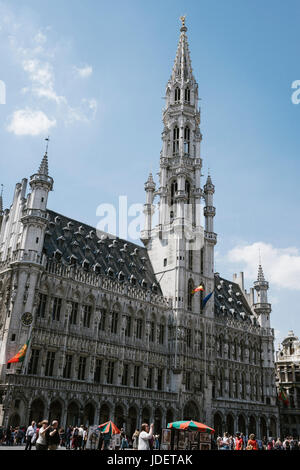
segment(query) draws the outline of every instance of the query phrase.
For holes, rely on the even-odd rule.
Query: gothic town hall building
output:
[[[160,159],[159,182],[156,186],[151,173],[146,183],[145,225],[141,235],[143,246],[98,232],[95,228],[52,211],[48,206],[48,196],[53,187],[53,180],[48,171],[48,156],[46,152],[37,171],[29,179],[30,194],[27,193],[27,178],[16,184],[12,205],[5,210],[0,206],[0,425],[27,425],[31,419],[58,418],[62,426],[78,424],[99,424],[111,419],[130,433],[144,421],[155,422],[156,433],[170,421],[181,419],[195,419],[215,428],[216,432],[229,431],[253,432],[258,436],[277,436],[280,427],[276,399],[274,357],[274,332],[270,325],[271,306],[268,302],[268,285],[260,265],[257,279],[248,293],[244,288],[243,273],[235,274],[231,282],[214,271],[214,248],[217,242],[214,226],[215,209],[213,202],[215,189],[210,175],[202,182],[200,114],[198,106],[198,86],[192,70],[185,25],[183,20],[174,66],[166,88],[166,103],[163,113],[162,149]],[[23,363],[6,364],[28,340],[29,344]],[[158,202],[158,224],[153,227],[154,199]],[[192,289],[202,284],[205,291],[192,295]],[[210,293],[214,293],[204,307],[203,298]]]

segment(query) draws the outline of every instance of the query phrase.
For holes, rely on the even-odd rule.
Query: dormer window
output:
[[[185,102],[190,103],[190,90],[191,89],[187,88],[185,90]]]
[[[90,264],[88,260],[86,259],[82,262],[82,266],[84,270],[88,270],[90,266]]]
[[[101,265],[98,263],[97,262],[94,266],[94,271],[96,274],[100,274],[101,270]]]
[[[180,100],[180,88],[176,87],[178,88],[175,88],[175,103],[179,102]]]

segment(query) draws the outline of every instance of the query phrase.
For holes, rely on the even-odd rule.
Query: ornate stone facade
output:
[[[279,400],[280,423],[281,435],[286,436],[291,435],[295,437],[300,437],[300,343],[299,338],[294,335],[293,331],[290,331],[287,337],[283,340],[281,345],[276,354],[276,380],[278,395],[279,397],[282,390],[288,400]]]
[[[267,298],[268,283],[264,279],[261,267],[254,288],[248,294],[244,289],[242,276],[235,276],[231,283],[214,273],[214,249],[217,239],[213,226],[216,211],[213,205],[214,186],[210,174],[202,188],[202,173],[200,114],[198,107],[198,86],[193,75],[186,34],[187,27],[183,24],[172,74],[166,88],[166,105],[164,111],[159,186],[157,190],[151,173],[146,183],[145,226],[141,237],[145,247],[99,233],[93,228],[47,209],[48,195],[53,186],[53,180],[48,174],[48,157],[46,152],[38,172],[30,178],[31,193],[26,197],[27,179],[17,184],[11,209],[1,210],[0,253],[0,290],[1,380],[0,423],[27,424],[31,418],[58,417],[62,424],[99,423],[111,418],[131,432],[144,421],[153,420],[157,429],[175,419],[197,419],[215,427],[217,431],[252,431],[259,435],[278,434],[278,429],[273,352],[274,333],[270,326],[271,307]],[[30,338],[24,363],[8,366],[7,361]],[[152,226],[155,197],[159,202],[159,224]],[[204,292],[192,294],[193,288],[203,285]],[[211,297],[204,306],[204,297],[211,293]]]

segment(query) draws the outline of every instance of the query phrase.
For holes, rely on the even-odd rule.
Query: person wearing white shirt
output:
[[[149,425],[145,423],[141,425],[141,431],[139,435],[138,448],[138,450],[150,450],[149,441],[152,437],[153,436],[153,432],[154,424],[151,424],[150,427],[150,433],[149,430]]]
[[[37,429],[35,421],[32,421],[32,423],[27,429],[25,437],[26,439],[26,443],[25,450],[31,450],[32,443],[32,439],[35,433],[36,433],[36,429]]]

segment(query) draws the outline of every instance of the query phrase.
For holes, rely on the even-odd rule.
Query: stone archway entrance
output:
[[[83,413],[83,420],[82,425],[83,423],[86,427],[87,426],[95,424],[94,422],[95,412],[95,408],[92,403],[89,403],[85,405]]]
[[[264,417],[261,417],[260,420],[260,439],[263,439],[264,437],[268,437],[267,434],[267,426],[266,421]]]
[[[148,408],[143,408],[142,413],[142,424],[144,423],[151,424],[149,423],[150,419],[150,412]]]
[[[154,419],[154,430],[155,434],[157,434],[161,435],[162,423],[162,414],[160,409],[158,407],[156,410],[155,408]]]
[[[72,426],[80,425],[80,414],[79,407],[76,402],[72,402],[68,405],[67,414],[67,426],[71,425]]]
[[[250,416],[249,422],[249,426],[248,433],[249,435],[253,433],[254,434],[256,434],[256,420],[254,416]]]
[[[271,417],[270,420],[270,427],[269,431],[270,437],[276,438],[277,432],[277,426],[276,426],[277,424],[276,419],[273,417]]]
[[[239,415],[238,420],[238,431],[244,434],[245,436],[246,432],[246,424],[245,419],[243,415]]]
[[[9,418],[8,425],[13,427],[14,428],[20,426],[20,415],[17,413],[13,413]]]
[[[137,428],[137,412],[135,408],[134,407],[130,407],[132,408],[129,408],[128,417],[128,423],[130,436],[131,438]]]
[[[230,435],[234,435],[235,430],[234,429],[234,420],[232,415],[230,414],[228,414],[226,420],[226,430]]]
[[[214,416],[214,423],[215,437],[222,436],[223,436],[223,432],[222,419],[221,415],[218,413],[217,412]]]
[[[34,399],[32,403],[30,409],[29,420],[30,424],[33,420],[34,421],[38,424],[40,422],[44,419],[45,419],[45,406],[42,400],[40,399]]]
[[[194,402],[188,402],[185,406],[183,410],[183,420],[191,420],[200,421],[200,415],[199,410],[197,406]]]
[[[167,426],[167,424],[174,421],[174,415],[172,410],[167,410],[166,417],[166,421],[165,426]]]
[[[62,407],[61,403],[57,400],[56,400],[51,403],[49,411],[49,422],[53,422],[51,421],[56,420],[59,422],[59,427],[62,423],[61,424],[62,412]]]
[[[107,404],[103,404],[100,409],[100,424],[102,424],[108,421],[109,421],[110,417],[110,410]]]
[[[120,405],[116,405],[114,415],[114,421],[118,428],[121,429],[124,425],[125,420],[124,415],[124,411],[122,406]]]

